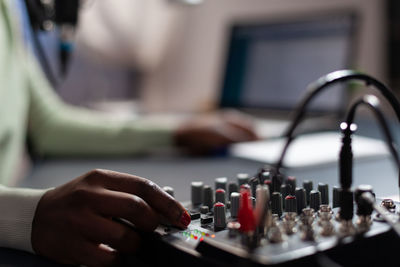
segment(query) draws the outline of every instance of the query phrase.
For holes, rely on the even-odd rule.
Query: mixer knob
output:
[[[297,213],[297,202],[296,197],[292,195],[287,195],[285,199],[285,212]]]
[[[237,178],[239,187],[244,184],[248,184],[250,179],[249,175],[246,173],[239,173],[238,175],[237,173]]]
[[[270,180],[271,173],[268,171],[264,171],[266,172],[262,172],[260,175],[260,179],[263,184],[265,180]]]
[[[280,189],[282,184],[283,178],[281,174],[278,173],[271,176],[273,177],[271,178],[272,182],[272,186],[273,192],[280,192]]]
[[[313,189],[313,182],[310,180],[305,180],[303,183],[303,188],[305,189],[306,193],[306,197],[307,205],[311,204],[310,203],[310,193]]]
[[[329,205],[329,189],[328,184],[323,183],[319,183],[318,186],[318,190],[321,194],[321,204],[325,205]]]
[[[217,190],[216,188],[215,195],[215,202],[220,202],[224,204],[226,203],[226,194],[224,189],[218,188]]]
[[[319,191],[313,190],[310,193],[310,208],[314,209],[315,213],[316,212],[318,211],[321,204],[321,195]]]
[[[226,211],[224,203],[218,202],[214,204],[214,227],[217,229],[224,229],[226,226]]]
[[[209,207],[207,206],[202,206],[200,209],[200,213],[202,214],[206,214],[209,213]]]
[[[195,181],[191,183],[191,201],[194,207],[195,206],[200,205],[203,201],[202,202],[203,186],[203,182],[199,181]]]
[[[228,179],[225,177],[220,177],[215,179],[215,189],[219,189],[220,188],[226,191],[227,189],[227,183]]]
[[[339,207],[340,203],[339,197],[340,193],[339,194],[340,190],[340,187],[336,186],[334,186],[333,189],[333,195],[332,208],[334,208]]]
[[[297,213],[300,214],[301,214],[303,209],[306,208],[306,193],[304,189],[302,188],[296,188],[295,193],[296,198],[297,202]]]
[[[205,185],[203,188],[203,205],[208,206],[211,211],[212,208],[214,203],[213,196],[213,192],[212,188],[208,185]]]
[[[239,188],[238,184],[234,182],[230,182],[228,185],[228,196],[230,196],[232,192],[239,192]]]
[[[231,217],[233,218],[237,218],[239,210],[240,198],[240,194],[237,192],[233,192],[232,194],[231,192],[230,199],[231,205],[230,209]]]
[[[258,184],[259,186],[259,182],[258,178],[255,177],[251,179],[250,182],[252,196],[255,197],[256,195],[256,191]]]
[[[357,215],[362,215],[367,216],[372,214],[373,208],[372,206],[361,198],[361,195],[366,192],[373,194],[373,189],[371,185],[359,185],[356,189],[354,194],[355,200],[357,204]]]
[[[174,197],[174,189],[172,187],[168,186],[164,186],[162,189],[171,196]]]
[[[290,186],[289,190],[289,194],[291,195],[295,195],[295,190],[297,186],[296,185],[296,177],[292,176],[288,176],[287,181],[286,183]]]
[[[290,186],[286,184],[282,184],[280,189],[280,193],[281,193],[283,201],[285,198],[286,200],[286,196],[290,195]],[[283,202],[283,207],[285,210],[285,202]]]
[[[282,215],[282,197],[281,193],[277,192],[273,192],[272,194],[271,201],[271,206],[272,212],[273,214],[277,214],[280,218]]]

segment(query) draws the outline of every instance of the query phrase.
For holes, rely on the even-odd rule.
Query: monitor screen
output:
[[[220,103],[221,107],[253,108],[273,110],[290,110],[294,108],[304,94],[308,84],[314,81],[323,75],[336,70],[350,68],[354,37],[354,14],[347,14],[334,15],[288,22],[278,23],[237,24],[232,26],[227,59]],[[315,99],[308,110],[322,112],[340,111],[345,106],[344,91],[341,85],[336,85],[336,89],[328,90]]]

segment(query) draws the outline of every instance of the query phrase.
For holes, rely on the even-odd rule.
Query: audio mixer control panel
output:
[[[321,183],[314,185],[312,181],[304,181],[299,187],[295,177],[286,177],[263,168],[257,175],[253,176],[242,173],[230,181],[225,177],[216,178],[214,188],[199,181],[191,182],[191,202],[183,203],[191,215],[192,222],[185,230],[164,226],[157,229],[163,242],[193,258],[194,263],[197,259],[206,259],[215,265],[242,266],[245,262],[246,266],[281,265],[293,263],[306,266],[325,266],[319,262],[330,262],[336,264],[331,266],[353,266],[368,260],[368,251],[363,249],[382,244],[381,249],[390,253],[390,249],[385,248],[389,235],[391,242],[397,242],[397,236],[391,232],[391,226],[361,198],[361,194],[367,192],[374,194],[370,185],[359,185],[347,200],[340,194],[340,188]],[[395,202],[390,199],[374,199],[385,211],[385,217],[396,223],[399,219]],[[354,251],[353,256],[360,254],[363,258],[353,261],[344,260],[350,249]],[[167,192],[173,195],[173,188],[164,188]]]

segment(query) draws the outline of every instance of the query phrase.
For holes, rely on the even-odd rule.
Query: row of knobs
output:
[[[275,177],[268,173],[262,173],[264,179],[250,179],[250,175],[242,173],[237,175],[237,183],[228,181],[227,177],[220,177],[215,179],[215,191],[210,186],[198,181],[191,183],[191,200],[193,207],[207,207],[209,211],[213,211],[214,215],[214,227],[223,229],[226,225],[226,211],[227,205],[230,209],[231,218],[237,218],[239,212],[241,195],[238,189],[244,185],[249,187],[251,198],[255,204],[256,189],[260,181],[269,187],[269,191],[272,192],[271,197],[271,208],[272,214],[277,214],[280,218],[284,212],[296,213],[300,215],[303,209],[308,206],[316,212],[319,210],[321,205],[330,205],[328,184],[323,183],[319,183],[316,190],[314,190],[312,181],[307,180],[303,182],[303,187],[296,187],[296,177],[288,177],[284,184]],[[339,207],[340,188],[334,185],[332,193],[332,208]],[[357,190],[358,191],[372,191],[372,189],[366,188]],[[279,187],[279,191],[275,190]]]

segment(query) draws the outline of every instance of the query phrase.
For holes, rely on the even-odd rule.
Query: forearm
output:
[[[103,115],[90,110],[71,106],[64,103],[54,92],[38,70],[34,62],[30,68],[31,76],[29,122],[29,133],[32,138],[34,148],[39,154],[47,155],[124,155],[142,153],[160,147],[169,146],[172,142],[172,131],[171,127],[152,124],[143,120],[114,120],[108,116]]]
[[[17,188],[10,188],[0,185],[0,247],[5,247],[23,250],[33,252],[31,242],[31,237],[32,223],[37,204],[42,196],[47,190],[41,190]]]

